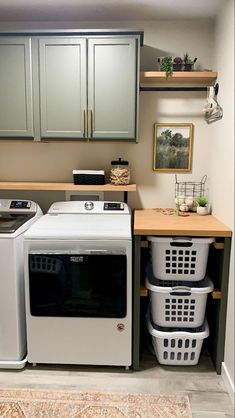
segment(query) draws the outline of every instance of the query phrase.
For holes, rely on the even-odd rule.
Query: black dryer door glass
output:
[[[122,318],[126,316],[127,284],[127,268],[126,255],[122,254],[91,254],[87,255],[79,254],[68,255],[68,254],[51,255],[37,254],[29,254],[29,277],[30,303],[31,315],[36,316],[87,317]]]

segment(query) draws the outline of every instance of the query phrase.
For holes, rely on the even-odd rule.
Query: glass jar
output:
[[[128,161],[123,160],[120,158],[117,160],[111,161],[110,179],[109,180],[111,184],[118,185],[128,185],[130,182],[130,170]]]

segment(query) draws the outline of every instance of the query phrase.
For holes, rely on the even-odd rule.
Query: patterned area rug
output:
[[[190,408],[188,396],[149,395],[135,394],[110,393],[84,392],[38,390],[30,389],[0,389],[0,417],[3,418],[159,418],[192,418]]]

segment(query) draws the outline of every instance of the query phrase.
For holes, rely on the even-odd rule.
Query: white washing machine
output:
[[[26,344],[25,304],[24,279],[24,265],[23,236],[25,231],[42,215],[42,211],[36,203],[28,200],[18,200],[0,199],[0,368],[23,368],[26,362],[26,353],[27,349]]]
[[[130,211],[126,203],[97,201],[69,201],[54,203],[46,214],[33,225],[25,234],[25,256],[26,312],[28,351],[28,361],[32,363],[43,363],[130,366],[132,362],[132,243]]]

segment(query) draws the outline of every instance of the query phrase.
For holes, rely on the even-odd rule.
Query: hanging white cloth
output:
[[[208,124],[209,124],[222,118],[223,116],[223,111],[222,107],[218,104],[215,93],[215,90],[213,86],[211,86],[207,88],[207,99],[203,109],[205,119]]]

